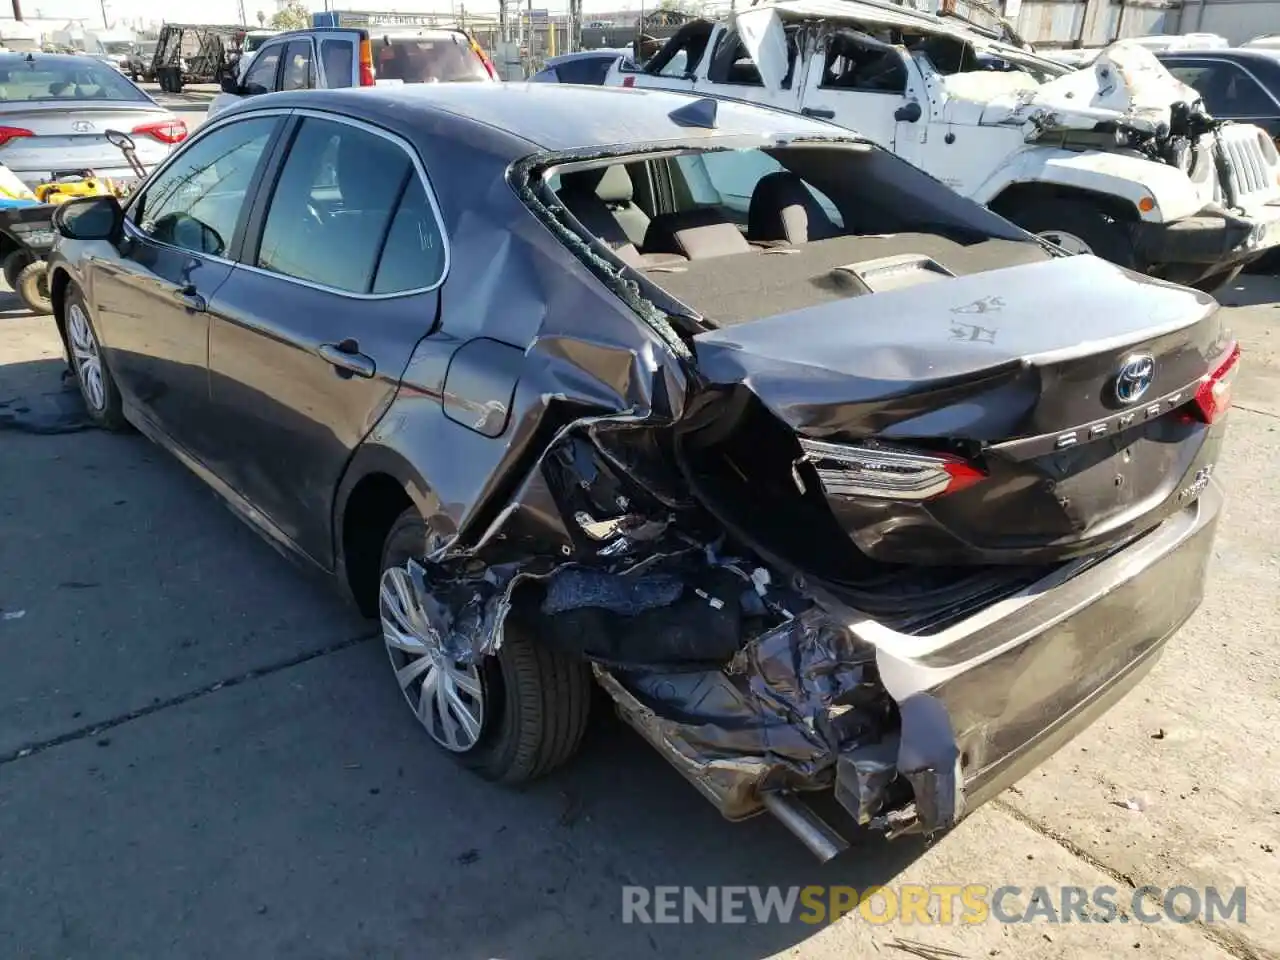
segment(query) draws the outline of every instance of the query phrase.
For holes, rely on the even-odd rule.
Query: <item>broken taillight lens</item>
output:
[[[1232,342],[1224,358],[1215,369],[1201,378],[1191,405],[1194,415],[1205,423],[1210,425],[1230,408],[1233,383],[1239,366],[1241,351],[1238,342]]]
[[[837,444],[801,438],[802,459],[812,465],[826,493],[836,496],[905,500],[926,500],[957,492],[985,479],[986,474],[966,460],[957,456],[877,446],[860,446]],[[803,482],[797,473],[797,482],[803,490]]]

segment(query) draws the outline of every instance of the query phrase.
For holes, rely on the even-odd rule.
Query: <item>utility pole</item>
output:
[[[15,21],[21,22],[23,18],[21,7],[20,0],[12,0],[13,17]]]
[[[109,25],[107,19],[107,9],[106,0],[100,0],[100,5],[102,20],[104,29],[108,29]]]

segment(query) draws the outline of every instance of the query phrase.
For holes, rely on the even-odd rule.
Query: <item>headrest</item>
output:
[[[634,192],[632,180],[625,166],[621,164],[614,164],[605,169],[602,177],[596,187],[596,192],[606,203],[629,203],[632,199]]]
[[[679,254],[692,260],[703,259],[751,251],[751,247],[736,225],[726,219],[718,211],[708,208],[700,208],[684,212],[658,215],[650,222],[642,249],[649,253]]]

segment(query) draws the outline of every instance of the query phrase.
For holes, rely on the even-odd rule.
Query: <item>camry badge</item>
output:
[[[72,124],[72,128],[74,132],[83,133],[90,132],[94,129],[94,125],[90,122],[85,120],[75,120]]]
[[[1116,399],[1123,404],[1133,403],[1140,399],[1150,387],[1154,379],[1154,358],[1149,354],[1143,353],[1131,355],[1125,359],[1120,367],[1115,380],[1114,391]]]

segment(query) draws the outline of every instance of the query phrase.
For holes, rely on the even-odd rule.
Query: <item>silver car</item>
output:
[[[131,134],[136,144],[138,158],[148,171],[167,157],[173,147],[189,134],[184,121],[156,102],[122,74],[92,57],[34,53],[30,54],[0,54],[0,162],[29,185],[91,169],[96,175],[128,181],[137,178],[119,150],[108,142],[104,134],[113,128]]]

